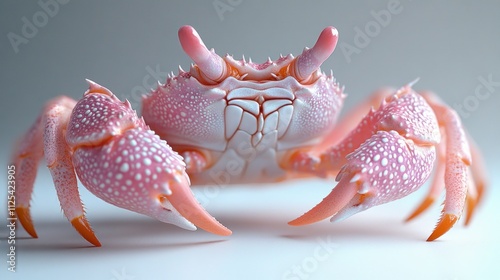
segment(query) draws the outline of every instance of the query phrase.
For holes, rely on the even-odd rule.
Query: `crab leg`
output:
[[[85,217],[84,211],[78,191],[76,178],[71,161],[70,155],[65,142],[64,133],[71,112],[76,102],[70,98],[64,97],[59,97],[48,103],[35,123],[22,140],[22,143],[15,155],[14,162],[19,166],[20,170],[18,178],[18,191],[16,213],[23,226],[32,237],[37,237],[30,214],[30,207],[29,202],[33,189],[33,185],[36,174],[38,162],[44,154],[48,166],[51,172],[58,196],[64,213],[67,218],[81,235],[88,241],[96,246],[101,246]],[[44,139],[43,143],[40,139]]]
[[[426,96],[427,101],[434,111],[439,121],[444,127],[446,134],[446,159],[445,182],[446,194],[443,213],[433,233],[429,236],[428,241],[434,240],[448,231],[456,222],[460,217],[464,208],[465,200],[467,193],[468,185],[469,181],[467,177],[468,173],[467,167],[471,164],[471,158],[470,149],[464,129],[462,129],[460,119],[457,113],[445,105],[430,96]]]
[[[16,216],[30,236],[37,238],[37,234],[34,228],[30,212],[30,202],[33,190],[33,187],[37,172],[37,168],[40,161],[43,156],[43,143],[38,140],[43,138],[43,128],[42,124],[43,120],[43,115],[40,115],[26,134],[18,142],[11,160],[13,164],[18,170],[19,175],[16,179]]]
[[[45,114],[46,120],[44,136],[44,143],[45,159],[50,170],[61,206],[63,210],[64,214],[81,236],[91,243],[96,246],[101,246],[85,216],[83,206],[79,194],[76,176],[72,162],[70,152],[66,143],[64,134],[75,102],[63,97],[60,101],[49,107]]]
[[[465,225],[469,224],[472,218],[474,212],[483,196],[485,187],[487,185],[486,180],[485,168],[482,156],[479,151],[473,139],[467,134],[467,140],[470,150],[470,154],[472,162],[467,178],[468,182],[467,195],[466,201],[467,205],[467,210],[465,220]],[[443,141],[438,147],[438,161],[435,176],[429,192],[423,201],[407,219],[406,222],[416,217],[425,211],[429,206],[433,204],[441,192],[444,188],[444,182],[442,178],[445,178],[446,155],[445,143]],[[434,94],[430,92],[423,92],[422,94],[429,104],[436,110],[449,110],[445,104]]]
[[[470,135],[467,137],[471,151],[472,164],[471,167],[471,174],[472,182],[469,186],[469,194],[471,194],[467,196],[467,212],[465,224],[468,225],[470,222],[477,205],[481,202],[484,197],[485,190],[488,183],[487,179],[486,168],[483,157],[477,146],[477,145]],[[473,187],[476,190],[472,190]]]

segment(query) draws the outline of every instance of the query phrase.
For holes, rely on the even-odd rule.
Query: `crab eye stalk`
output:
[[[228,76],[228,71],[227,66],[224,60],[212,50],[209,50],[205,45],[199,35],[193,27],[187,25],[181,27],[178,32],[179,40],[184,51],[196,64],[207,82],[212,83],[218,83]]]
[[[298,81],[303,82],[309,80],[310,77],[333,52],[336,46],[338,39],[338,31],[333,27],[329,26],[324,29],[321,33],[315,45],[310,49],[305,49],[302,54],[297,57],[294,62],[290,70],[290,74],[294,76]]]

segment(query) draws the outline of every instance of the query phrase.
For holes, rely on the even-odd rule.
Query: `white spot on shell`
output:
[[[120,171],[123,172],[128,172],[129,170],[129,164],[127,163],[123,163],[120,168]]]
[[[400,156],[398,156],[398,163],[403,163],[403,158],[400,154]]]

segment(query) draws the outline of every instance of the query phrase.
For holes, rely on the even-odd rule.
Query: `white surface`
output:
[[[421,218],[407,225],[401,222],[423,195],[422,189],[413,195],[394,203],[377,207],[333,225],[327,221],[304,227],[290,227],[286,223],[317,203],[330,189],[329,183],[321,180],[296,181],[273,187],[262,186],[226,188],[211,197],[207,209],[234,232],[230,237],[215,236],[201,230],[190,232],[106,204],[82,190],[90,221],[104,247],[95,248],[79,237],[60,212],[55,192],[52,188],[48,171],[42,171],[38,180],[33,205],[33,216],[39,239],[30,239],[22,228],[17,233],[17,273],[9,273],[4,266],[0,273],[0,279],[70,279],[342,279],[499,279],[500,271],[496,268],[500,250],[498,218],[499,208],[494,202],[500,198],[498,190],[490,189],[486,200],[468,229],[460,223],[436,242],[424,242],[432,230],[439,215],[439,205],[435,206]],[[6,245],[2,239],[2,254],[5,259]],[[299,267],[303,274],[294,274],[295,267]],[[6,236],[6,229],[2,226],[2,236]],[[206,190],[197,189],[198,196]],[[498,175],[493,180],[498,187]]]

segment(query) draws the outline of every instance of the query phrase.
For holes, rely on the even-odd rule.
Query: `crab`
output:
[[[337,185],[319,204],[289,224],[294,226],[310,224],[330,217],[332,221],[337,221],[374,206],[402,198],[417,190],[434,174],[428,194],[408,219],[413,219],[429,207],[445,189],[446,193],[442,215],[428,241],[437,239],[449,230],[465,211],[467,225],[487,185],[481,154],[462,126],[458,114],[431,92],[415,92],[411,82],[397,90],[378,90],[372,97],[356,107],[339,122],[337,120],[346,95],[333,76],[320,71],[320,65],[334,52],[339,32],[333,27],[325,27],[313,48],[307,48],[297,57],[289,55],[260,64],[234,59],[229,55],[222,57],[207,48],[194,28],[183,25],[178,33],[183,50],[194,61],[188,73],[179,67],[178,75],[170,75],[165,83],[143,96],[142,117],[138,117],[128,101],[122,102],[107,88],[88,80],[89,88],[78,102],[62,95],[49,102],[14,150],[12,161],[19,171],[17,179],[16,215],[24,228],[32,237],[37,237],[30,214],[30,201],[39,161],[44,158],[51,173],[64,214],[81,236],[95,246],[101,246],[85,215],[78,189],[78,179],[94,195],[111,204],[190,230],[198,227],[215,234],[226,236],[232,232],[210,215],[196,200],[190,186],[213,184],[221,181],[225,184],[280,182],[288,179],[310,177],[335,178]]]

